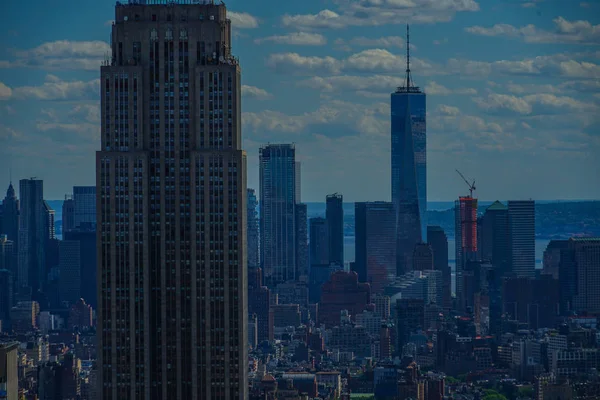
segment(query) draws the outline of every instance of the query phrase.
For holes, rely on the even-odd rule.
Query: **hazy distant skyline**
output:
[[[600,3],[556,0],[519,1],[427,0],[398,1],[388,0],[308,0],[303,2],[231,0],[227,3],[235,29],[234,47],[243,64],[243,147],[248,153],[248,186],[258,190],[258,147],[267,143],[296,143],[297,158],[302,161],[303,201],[324,202],[326,193],[341,192],[345,201],[390,200],[389,158],[390,138],[389,95],[403,79],[405,66],[404,23],[411,23],[412,64],[413,80],[428,94],[428,201],[448,201],[469,192],[454,169],[477,181],[479,199],[599,199],[600,148]],[[35,0],[3,4],[0,31],[5,39],[0,45],[0,190],[6,191],[11,168],[13,182],[33,176],[43,180],[46,199],[61,199],[77,185],[95,185],[94,155],[99,146],[99,67],[107,52],[114,1],[68,0],[58,4]]]

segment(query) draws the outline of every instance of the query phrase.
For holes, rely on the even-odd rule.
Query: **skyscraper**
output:
[[[508,201],[508,214],[511,262],[511,273],[518,277],[535,277],[535,202],[531,200],[523,201]]]
[[[80,228],[83,226],[87,226],[94,227],[96,224],[96,186],[75,186],[73,189],[74,211],[74,228]]]
[[[431,247],[433,254],[434,269],[442,272],[443,302],[443,307],[448,308],[452,307],[452,303],[451,292],[452,294],[451,270],[448,264],[448,239],[443,229],[438,226],[427,226],[427,236],[428,242]]]
[[[398,273],[410,270],[412,264],[410,259],[416,244],[426,240],[425,236],[426,232],[427,189],[426,158],[426,95],[417,87],[413,85],[410,68],[409,44],[407,47],[407,57],[406,80],[403,86],[397,88],[396,92],[391,94],[391,158],[392,202],[396,209],[396,221],[398,244]],[[407,43],[409,39],[407,26]]]
[[[15,243],[15,246],[18,246],[19,228],[19,203],[15,191],[11,181],[2,204],[2,225],[0,228],[0,234],[7,234],[7,239]]]
[[[463,294],[463,272],[468,261],[475,261],[477,253],[477,199],[469,197],[460,197],[455,203],[455,226],[456,274],[456,293],[458,300],[459,308],[463,309],[465,300]]]
[[[45,248],[49,231],[48,226],[50,216],[43,199],[43,180],[30,179],[24,179],[20,181],[20,204],[21,208],[20,217],[19,242],[19,267],[17,279],[18,289],[20,291],[24,288],[30,288],[31,292],[34,293],[42,289],[46,273],[45,256]]]
[[[260,266],[260,257],[259,253],[260,249],[259,244],[259,232],[258,203],[255,190],[248,187],[247,192],[247,237],[248,259],[248,267],[255,268]]]
[[[343,195],[335,193],[331,195],[326,196],[326,215],[328,227],[329,241],[329,262],[344,266],[344,223],[343,200]]]
[[[355,203],[355,249],[356,253],[354,267],[360,281],[370,283],[373,294],[379,293],[397,277],[396,262],[396,242],[395,209],[393,204],[388,202],[366,202],[364,203]]]
[[[231,25],[225,5],[211,2],[144,0],[131,0],[128,4],[117,2],[112,30],[112,58],[101,70],[101,150],[97,154],[97,216],[99,240],[98,271],[100,300],[98,311],[100,397],[104,399],[247,399],[247,312],[246,229],[246,188],[245,155],[241,148],[241,69],[231,51]]]
[[[59,296],[62,303],[68,303],[69,306],[74,304],[80,299],[82,294],[81,289],[80,244],[76,241],[62,240],[59,244],[59,262],[58,267],[60,271],[59,288]]]
[[[75,220],[75,203],[72,196],[66,195],[62,207],[62,232],[64,237],[65,232],[69,232],[75,228],[74,218]]]
[[[295,206],[295,213],[296,245],[295,243],[296,251],[296,278],[308,279],[309,271],[309,259],[308,236],[308,219],[307,204],[300,203]]]
[[[571,238],[568,243],[568,248],[563,250],[561,254],[560,267],[560,286],[562,309],[563,312],[567,310],[596,314],[600,313],[600,262],[600,238]]]
[[[495,269],[499,272],[500,276],[506,276],[510,271],[510,249],[508,219],[508,208],[500,202],[496,201],[486,209],[481,222],[481,243],[478,243],[478,249],[480,252],[482,260],[491,262]]]
[[[327,219],[318,217],[316,218],[311,218],[309,222],[309,256],[310,268],[309,291],[309,300],[314,303],[319,302],[321,293],[321,286],[328,281],[332,270],[329,263],[330,258],[329,251],[329,237]]]
[[[261,148],[259,153],[260,207],[260,214],[261,262],[265,281],[269,287],[273,287],[277,284],[296,279],[296,238],[295,216],[296,192],[296,175],[295,146],[288,144],[272,144]]]

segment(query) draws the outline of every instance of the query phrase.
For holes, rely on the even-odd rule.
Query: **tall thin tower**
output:
[[[247,285],[246,258],[246,158],[241,148],[240,67],[231,52],[231,25],[225,5],[207,1],[130,0],[128,4],[117,2],[112,35],[112,58],[101,70],[101,97],[102,117],[101,150],[97,154],[97,180],[99,387],[101,399],[182,399],[247,400]]]
[[[396,209],[396,220],[398,248],[397,253],[397,270],[400,274],[411,269],[412,263],[411,258],[416,244],[426,241],[427,178],[426,169],[426,94],[413,84],[410,67],[410,46],[409,27],[407,26],[407,56],[406,74],[404,86],[398,87],[395,93],[391,93],[391,157],[392,201]]]

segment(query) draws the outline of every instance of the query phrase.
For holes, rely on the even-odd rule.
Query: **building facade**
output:
[[[497,200],[487,208],[481,219],[481,223],[479,227],[482,231],[478,233],[482,243],[478,243],[478,250],[481,260],[488,261],[500,272],[500,276],[506,276],[510,271],[510,248],[509,235],[508,212],[508,207]]]
[[[508,208],[509,229],[511,273],[516,276],[521,277],[531,277],[535,276],[535,203],[532,199],[522,201],[508,201]]]
[[[379,293],[397,277],[397,257],[395,214],[395,209],[393,203],[383,202],[367,202],[365,203],[355,203],[355,250],[356,254],[355,258],[354,269],[357,273],[360,281],[370,283],[373,293]]]
[[[438,226],[427,226],[427,239],[433,253],[433,257],[434,269],[442,272],[443,300],[442,306],[445,308],[452,308],[452,290],[451,271],[448,258],[448,239],[443,229]]]
[[[290,280],[295,280],[296,264],[295,212],[296,208],[296,175],[295,146],[287,144],[262,146],[259,153],[260,202],[260,239],[262,250],[260,254],[265,282],[270,286]]]
[[[15,190],[11,182],[7,190],[6,195],[2,203],[2,224],[0,227],[0,234],[5,234],[9,240],[15,243],[15,251],[18,250],[19,226],[19,202],[17,198]]]
[[[246,157],[241,147],[241,68],[231,49],[231,25],[224,3],[186,1],[133,0],[126,4],[117,2],[112,30],[112,57],[101,69],[101,150],[97,154],[97,196],[99,305],[98,385],[102,399],[158,399],[167,398],[240,400],[247,398],[247,313],[246,228]]]
[[[260,266],[260,250],[259,227],[258,206],[258,202],[255,191],[254,189],[248,188],[247,191],[247,236],[248,258],[248,267],[253,267],[255,268]]]
[[[344,264],[344,222],[343,199],[342,195],[338,193],[326,196],[326,216],[328,228],[329,242],[329,263],[332,263],[343,266]]]
[[[465,300],[463,293],[463,272],[468,261],[475,261],[477,254],[477,199],[470,197],[460,197],[455,203],[455,243],[456,265],[456,293],[460,310],[464,308]]]
[[[307,204],[299,203],[295,205],[295,231],[296,229],[295,238],[296,242],[295,246],[296,250],[296,274],[295,272],[296,279],[308,280],[310,267],[309,267],[308,220]]]

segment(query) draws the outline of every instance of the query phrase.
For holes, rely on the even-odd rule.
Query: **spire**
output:
[[[8,188],[6,196],[8,198],[15,198],[16,196],[16,194],[13,186],[12,181],[11,181]]]
[[[420,88],[415,86],[413,82],[410,67],[410,33],[409,26],[407,23],[406,28],[406,62],[405,79],[402,86],[398,87],[396,93],[421,93]]]

